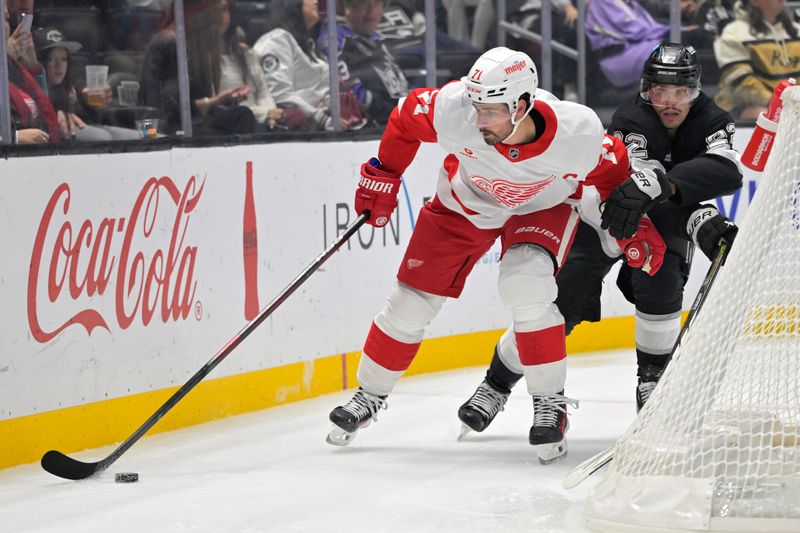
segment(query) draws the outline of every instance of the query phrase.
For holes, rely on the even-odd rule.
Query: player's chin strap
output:
[[[526,111],[520,119],[514,122],[513,116],[516,111],[512,111],[512,130],[510,134],[500,142],[505,142],[515,134],[519,126],[530,113],[533,109],[533,101],[534,103],[533,97],[531,97]]]

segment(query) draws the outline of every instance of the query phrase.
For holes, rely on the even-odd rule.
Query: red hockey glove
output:
[[[361,165],[361,178],[355,196],[355,210],[359,216],[366,211],[370,211],[370,216],[366,223],[376,227],[382,227],[386,225],[397,205],[397,196],[401,183],[400,177],[379,168],[380,162],[375,158]]]
[[[617,243],[624,252],[627,264],[633,268],[640,268],[650,276],[655,276],[663,262],[666,246],[660,234],[647,216],[642,216],[637,232],[632,237],[625,239],[618,239]]]

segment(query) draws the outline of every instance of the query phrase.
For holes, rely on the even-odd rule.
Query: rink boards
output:
[[[350,207],[359,164],[377,152],[377,140],[173,149],[138,153],[49,156],[0,160],[0,197],[3,209],[0,297],[4,330],[0,352],[0,468],[36,460],[50,447],[68,452],[121,441],[206,362],[322,251],[356,217]],[[435,146],[425,146],[406,173],[397,213],[386,229],[363,228],[167,416],[153,430],[162,431],[355,386],[358,353],[373,316],[382,306],[421,206],[432,194],[443,153]],[[485,364],[509,316],[495,294],[499,250],[496,246],[479,261],[460,300],[446,302],[409,374]],[[567,343],[571,353],[633,345],[632,307],[615,291],[604,292],[604,322],[578,327]],[[717,203],[739,221],[755,188],[755,178],[749,176],[741,193]],[[708,262],[697,261],[685,303],[688,307]],[[743,144],[750,132],[739,132],[736,139]]]

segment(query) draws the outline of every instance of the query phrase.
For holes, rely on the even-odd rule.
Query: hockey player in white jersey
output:
[[[577,208],[584,183],[596,187],[603,201],[617,184],[629,177],[627,152],[623,144],[605,134],[598,116],[584,105],[561,101],[539,88],[535,66],[527,54],[500,47],[482,54],[466,77],[437,89],[417,89],[401,100],[391,115],[380,144],[378,158],[363,164],[354,203],[357,213],[370,212],[369,224],[384,227],[396,206],[401,176],[414,158],[421,142],[437,142],[448,153],[440,170],[435,197],[422,208],[385,308],[375,317],[364,346],[357,374],[360,387],[350,401],[329,413],[333,426],[326,441],[344,446],[386,406],[386,398],[417,353],[426,328],[448,297],[458,298],[473,267],[499,237],[502,247],[498,285],[499,296],[513,317],[513,331],[529,393],[533,396],[534,418],[528,436],[542,463],[555,460],[566,452],[567,405],[577,403],[564,396],[566,357],[564,320],[554,303],[557,291],[555,275],[567,254],[578,222]],[[646,217],[634,237],[617,241],[630,264],[656,274],[663,260],[664,242]]]

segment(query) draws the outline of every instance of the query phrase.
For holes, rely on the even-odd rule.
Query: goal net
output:
[[[784,107],[773,151],[735,243],[706,300],[645,407],[616,446],[615,456],[607,475],[586,501],[585,514],[590,528],[611,531],[741,531],[800,532],[800,132],[800,87],[791,87],[783,92]]]

